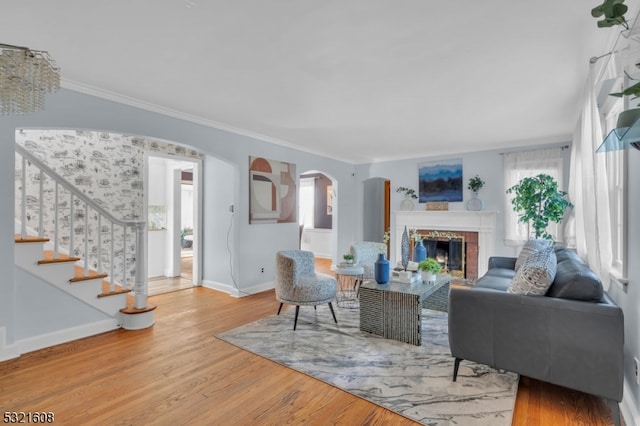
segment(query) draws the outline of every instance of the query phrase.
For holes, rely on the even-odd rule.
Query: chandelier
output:
[[[45,95],[57,91],[60,87],[60,71],[53,60],[46,51],[38,51],[23,47],[8,45],[0,43],[0,114],[4,115],[29,113],[44,109],[45,101]]]

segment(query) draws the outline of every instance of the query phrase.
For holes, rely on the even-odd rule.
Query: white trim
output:
[[[497,211],[473,211],[458,210],[454,211],[397,211],[392,213],[391,222],[391,259],[400,259],[401,247],[401,238],[405,225],[408,232],[412,229],[425,229],[445,231],[465,231],[478,233],[478,278],[486,273],[489,257],[493,255],[495,236]]]
[[[20,354],[22,354],[49,347],[102,333],[120,328],[118,320],[114,318],[110,318],[89,324],[82,325],[49,333],[20,340],[16,342]]]
[[[20,355],[18,348],[15,344],[13,345],[6,345],[6,327],[2,326],[4,327],[0,327],[0,362],[19,357]]]
[[[636,406],[632,397],[633,394],[630,388],[630,384],[625,377],[624,383],[623,394],[623,399],[619,405],[620,409],[626,425],[640,425],[640,413],[637,406]]]
[[[257,285],[241,291],[237,289],[232,285],[217,282],[208,280],[202,280],[202,286],[209,289],[218,291],[226,293],[233,297],[239,298],[255,294],[274,289],[276,284],[272,281],[263,283]]]

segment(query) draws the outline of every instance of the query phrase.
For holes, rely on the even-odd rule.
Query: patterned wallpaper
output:
[[[26,148],[51,168],[117,218],[125,220],[141,220],[143,213],[143,197],[144,155],[146,151],[179,158],[204,159],[203,155],[196,151],[161,141],[115,133],[79,130],[59,130],[21,129],[16,132],[16,143]],[[84,203],[74,199],[74,255],[84,257],[84,230],[87,225],[91,267],[97,267],[97,215],[94,210],[85,211]],[[39,226],[39,173],[36,167],[27,165],[26,189],[27,193],[27,226],[37,231]],[[53,236],[55,221],[55,188],[50,179],[45,178],[43,196],[44,235]],[[59,191],[60,207],[59,212],[60,246],[68,249],[71,221],[70,197],[67,191]],[[15,175],[16,195],[16,218],[20,217],[21,193],[22,157],[16,153],[16,171]],[[110,226],[102,222],[103,266],[109,268],[104,248],[110,245]],[[127,238],[127,264],[133,266],[135,250],[135,237],[131,233]],[[121,229],[114,238],[114,244],[120,254],[124,247]],[[128,275],[135,276],[135,268],[127,267]],[[119,273],[115,274],[119,282],[123,272],[119,266]]]

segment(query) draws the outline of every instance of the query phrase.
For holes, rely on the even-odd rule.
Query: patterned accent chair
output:
[[[350,251],[354,258],[354,262],[364,268],[364,272],[363,279],[374,279],[375,263],[380,253],[382,252],[386,253],[387,248],[386,244],[377,242],[356,242],[351,245]]]
[[[335,278],[326,274],[315,272],[314,254],[310,251],[294,250],[279,251],[276,256],[276,277],[275,284],[276,298],[281,302],[278,311],[278,316],[284,303],[295,305],[296,309],[293,329],[296,330],[299,311],[301,305],[314,305],[328,303],[334,320],[338,324],[331,302],[336,298],[337,283]]]

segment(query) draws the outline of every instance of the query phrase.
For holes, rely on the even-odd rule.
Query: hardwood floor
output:
[[[168,278],[169,277],[163,277],[149,278],[148,283],[148,295],[153,296],[170,292],[189,288],[193,287],[192,273],[193,267],[193,258],[190,256],[183,256],[181,259],[181,271],[180,276]]]
[[[273,290],[239,299],[205,288],[195,287],[151,297],[150,302],[156,304],[156,323],[152,328],[138,331],[118,330],[23,355],[17,359],[0,363],[0,406],[3,411],[54,412],[56,423],[67,425],[141,425],[145,424],[174,425],[216,424],[221,425],[277,424],[414,425],[412,421],[324,383],[237,348],[216,338],[216,334],[275,313],[278,307]],[[528,379],[521,379],[514,417],[514,425],[610,425],[606,406],[597,398]]]

